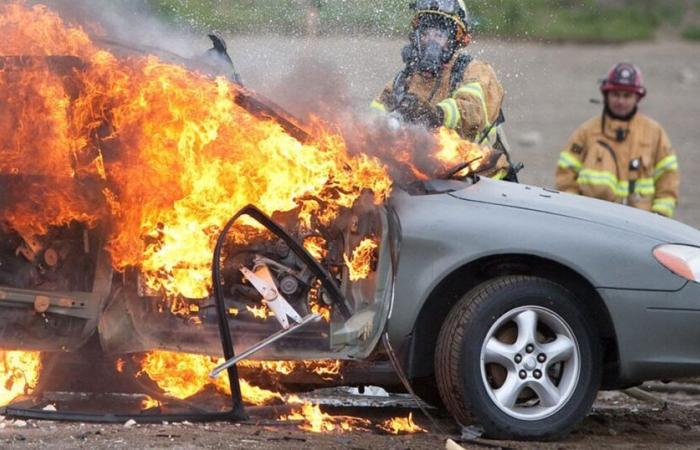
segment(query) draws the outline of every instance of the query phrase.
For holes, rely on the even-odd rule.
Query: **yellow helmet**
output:
[[[446,17],[452,20],[456,26],[455,42],[465,45],[469,42],[469,31],[467,11],[463,0],[416,0],[410,5],[416,12],[413,19],[413,27],[416,28],[421,17],[427,14],[431,14]]]

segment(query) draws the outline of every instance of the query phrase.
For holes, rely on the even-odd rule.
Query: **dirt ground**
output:
[[[61,423],[41,421],[0,420],[0,447],[57,449],[62,448],[177,448],[296,449],[393,449],[432,450],[444,448],[447,438],[460,440],[460,431],[448,418],[442,417],[437,420],[447,435],[437,431],[412,435],[390,436],[370,431],[362,432],[315,434],[303,431],[290,424],[275,424],[268,420],[238,424],[224,423],[195,424],[189,423],[166,423],[154,425],[117,425]],[[606,392],[600,394],[591,414],[564,440],[552,443],[499,441],[480,439],[460,443],[467,449],[489,448],[542,449],[609,447],[629,447],[654,449],[662,447],[683,448],[697,448],[700,443],[700,396],[685,393],[667,394],[654,393],[658,398],[666,401],[667,405],[639,401],[617,392]],[[376,423],[396,413],[405,416],[406,411],[360,408],[346,409],[329,412],[372,418]],[[414,416],[418,424],[430,429],[430,423],[416,411]]]
[[[617,46],[545,46],[536,44],[487,41],[474,44],[474,54],[494,64],[507,90],[507,128],[515,159],[523,161],[526,167],[521,176],[522,182],[551,187],[558,153],[575,127],[601,110],[588,99],[598,97],[596,82],[614,62],[626,60],[638,63],[646,72],[649,94],[641,109],[666,126],[679,155],[683,180],[677,219],[695,227],[700,226],[700,184],[695,182],[695,172],[700,169],[700,100],[700,46],[679,42],[646,43]],[[230,44],[231,52],[246,83],[294,112],[302,99],[306,105],[342,99],[344,105],[362,114],[372,98],[400,67],[400,49],[403,42],[341,38],[312,40],[264,38],[234,38]],[[5,420],[0,423],[0,447],[83,448],[191,448],[198,447],[264,449],[435,449],[444,448],[446,436],[438,433],[394,437],[371,432],[344,434],[313,435],[289,425],[212,423],[208,424],[168,424],[139,426],[78,424]],[[582,448],[610,446],[651,448],[666,447],[698,447],[700,443],[700,396],[677,394],[658,394],[671,403],[667,407],[638,401],[619,393],[602,393],[590,415],[565,441],[551,444],[481,441],[463,445],[468,448]],[[359,410],[350,412],[364,416],[377,415],[376,411]],[[442,418],[443,427],[455,432],[454,424]],[[428,428],[429,423],[418,413],[417,421]]]

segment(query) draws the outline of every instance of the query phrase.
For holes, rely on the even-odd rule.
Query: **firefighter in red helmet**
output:
[[[678,160],[665,130],[655,121],[637,111],[639,103],[647,94],[642,73],[637,66],[627,63],[619,63],[612,67],[600,87],[604,100],[604,109],[602,115],[589,120],[576,130],[560,156],[556,173],[556,185],[559,190],[624,204],[650,211],[669,217],[673,217],[678,200],[679,183]]]

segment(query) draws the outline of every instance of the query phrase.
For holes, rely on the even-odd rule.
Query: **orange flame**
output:
[[[367,278],[372,271],[372,264],[376,256],[376,250],[378,246],[376,239],[370,238],[364,238],[353,251],[351,259],[346,256],[348,255],[343,255],[346,265],[349,270],[349,276],[351,281],[361,280]]]
[[[490,147],[463,140],[454,130],[444,128],[440,128],[437,135],[440,146],[438,151],[434,155],[435,159],[440,162],[444,170],[451,168],[462,162],[469,162],[471,163],[456,175],[465,176],[471,172],[478,171],[484,164],[488,162],[489,156],[493,151]]]
[[[28,394],[37,384],[41,365],[39,352],[7,351],[0,351],[0,406],[4,406],[19,396],[24,394]]]
[[[310,255],[320,262],[325,259],[328,253],[326,240],[320,236],[308,236],[304,239],[303,244],[304,248],[308,251]]]
[[[338,360],[330,360],[328,361],[306,361],[303,363],[307,364],[306,368],[316,374],[325,379],[334,379],[340,376],[340,371],[342,367],[342,361]]]
[[[331,317],[331,310],[327,305],[323,303],[321,285],[320,281],[317,280],[312,286],[309,292],[308,297],[308,302],[310,309],[312,313],[318,314],[327,322],[329,322]]]
[[[158,384],[161,389],[168,395],[179,399],[189,398],[204,389],[210,382],[208,375],[210,370],[216,365],[213,358],[200,355],[157,351],[147,353],[142,362],[142,367],[141,371]]]
[[[122,358],[118,358],[115,364],[115,367],[118,373],[123,373],[125,365],[125,360]]]
[[[267,307],[263,305],[264,306],[246,306],[246,308],[250,313],[254,317],[261,320],[265,320],[269,317],[275,316],[273,312]]]
[[[154,351],[146,354],[142,362],[141,372],[157,383],[160,388],[169,396],[180,399],[186,399],[202,391],[208,386],[212,386],[217,390],[226,394],[230,394],[230,388],[227,374],[225,373],[213,380],[208,375],[213,368],[223,362],[222,358],[213,358],[209,356],[161,351]],[[241,378],[240,382],[243,400],[247,403],[255,405],[262,405],[275,400],[282,400],[282,396],[278,393],[256,387]]]
[[[16,208],[2,218],[25,238],[43,234],[48,226],[64,224],[76,219],[91,226],[100,221],[110,220],[112,233],[108,245],[115,268],[140,267],[149,288],[189,298],[205,298],[209,293],[211,251],[219,228],[235,211],[252,202],[269,214],[301,207],[301,213],[313,210],[321,223],[330,223],[342,207],[350,207],[365,189],[373,192],[376,204],[384,201],[392,187],[385,168],[377,159],[363,154],[350,155],[341,136],[319,128],[311,141],[303,143],[286,133],[275,121],[258,119],[235,102],[241,88],[221,78],[213,79],[152,57],[119,58],[94,46],[80,27],[67,26],[47,8],[13,4],[0,6],[0,55],[70,55],[80,57],[83,64],[69,72],[71,77],[58,76],[44,59],[34,57],[22,68],[0,68],[0,97],[11,102],[7,113],[0,116],[1,173],[63,176],[65,180],[51,186],[57,200],[37,196],[37,205]],[[79,187],[87,179],[100,180],[104,188],[94,191]],[[73,89],[66,87],[66,80],[73,80]],[[75,196],[75,191],[95,193]],[[41,29],[33,30],[32,24],[41,24]]]
[[[243,367],[257,369],[267,372],[275,373],[281,375],[288,375],[294,372],[298,367],[298,361],[266,361],[248,360],[244,360],[236,364],[240,367]]]
[[[148,396],[146,396],[142,402],[141,405],[141,409],[143,410],[147,410],[153,408],[157,408],[161,406],[161,402]]]
[[[342,367],[342,361],[338,360],[311,360],[289,361],[267,361],[245,360],[238,363],[238,367],[243,367],[257,369],[270,373],[282,375],[288,375],[296,371],[311,372],[326,380],[337,379],[340,375],[340,371]]]
[[[372,425],[370,420],[348,416],[333,416],[321,411],[319,406],[308,403],[304,403],[299,410],[292,411],[292,413],[286,416],[282,416],[279,420],[288,421],[302,421],[299,427],[304,430],[316,433],[331,432],[335,431],[344,432],[367,429]]]
[[[86,57],[93,56],[96,51],[87,35],[80,28],[66,27],[57,15],[43,5],[36,5],[30,8],[20,3],[4,5],[0,11],[0,27],[6,37],[0,43],[0,53],[6,55],[72,55]]]
[[[311,306],[311,312],[320,315],[326,322],[330,322],[331,312],[330,308],[325,305],[323,305],[319,302],[312,302],[310,306]]]
[[[419,433],[427,432],[426,430],[414,423],[412,416],[411,412],[407,418],[396,417],[388,420],[377,426],[381,429],[389,433],[394,434]]]

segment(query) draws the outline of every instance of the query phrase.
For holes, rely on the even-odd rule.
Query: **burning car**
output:
[[[335,133],[302,130],[288,117],[241,87],[151,58],[121,59],[93,45],[87,37],[40,8],[7,7],[2,14],[66,34],[53,43],[72,42],[73,48],[10,48],[33,32],[17,27],[0,49],[1,135],[7,137],[0,145],[0,343],[4,349],[52,353],[79,351],[98,337],[100,351],[116,356],[148,352],[142,367],[156,381],[148,363],[166,350],[174,360],[184,353],[226,357],[229,389],[240,396],[235,362],[244,356],[266,361],[347,360],[344,380],[314,379],[313,383],[401,385],[433,403],[442,402],[460,424],[480,423],[490,436],[523,439],[555,438],[568,432],[587,414],[598,390],[631,386],[650,379],[685,377],[700,374],[697,328],[689,311],[697,311],[700,233],[688,226],[638,210],[540,188],[479,178],[468,164],[444,172],[443,179],[417,176],[412,182],[394,186],[382,159],[349,151]],[[177,387],[181,366],[167,366],[169,381]],[[196,387],[178,395],[186,399],[198,392]],[[456,152],[459,161],[472,161],[465,153]],[[402,157],[416,175],[422,170]]]

